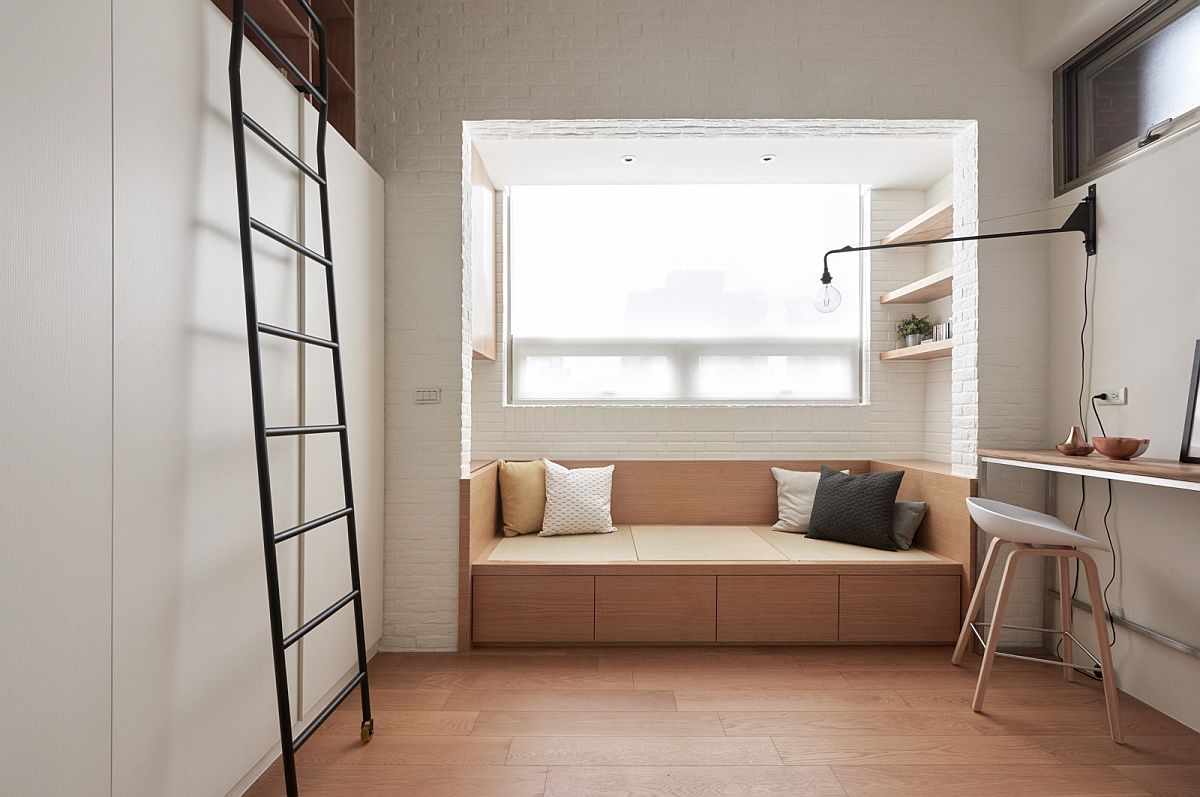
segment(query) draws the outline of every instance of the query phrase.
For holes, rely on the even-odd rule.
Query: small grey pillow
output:
[[[884,550],[898,550],[892,533],[894,508],[899,487],[904,474],[900,471],[848,475],[823,466],[814,502],[808,537],[849,543]]]
[[[927,503],[922,501],[896,501],[894,508],[892,533],[897,549],[902,550],[909,550],[912,545],[913,539],[922,522],[927,510]]]
[[[809,530],[812,508],[821,473],[817,472],[795,472],[772,466],[771,471],[777,482],[778,520],[772,528],[777,531],[805,533]]]

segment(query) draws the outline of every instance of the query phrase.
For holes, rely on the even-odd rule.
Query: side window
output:
[[[1061,194],[1116,167],[1146,147],[1180,133],[1200,121],[1200,5],[1200,0],[1158,0],[1147,4],[1054,72],[1055,102],[1055,194]]]

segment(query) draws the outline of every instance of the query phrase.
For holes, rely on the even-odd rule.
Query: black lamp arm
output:
[[[1056,228],[996,233],[969,236],[949,237],[927,240],[860,246],[848,246],[826,252],[824,256],[824,270],[820,281],[827,285],[833,281],[828,268],[828,257],[833,254],[901,248],[958,242],[1055,234],[1060,233],[1079,232],[1084,235],[1083,243],[1088,255],[1095,255],[1097,251],[1096,206],[1096,185],[1089,186],[1087,197],[1083,198],[1061,227]]]

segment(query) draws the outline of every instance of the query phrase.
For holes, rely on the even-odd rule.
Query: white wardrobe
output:
[[[0,631],[10,652],[0,658],[5,722],[0,724],[0,794],[211,795],[238,793],[278,748],[251,416],[227,81],[230,24],[209,0],[116,0],[101,5],[49,0],[19,6],[3,60],[19,86],[18,113],[0,121],[7,189],[0,197],[3,238],[17,249],[2,269],[4,374],[0,405],[10,429],[0,464],[6,516],[0,582]],[[368,641],[372,649],[382,635],[383,487],[383,183],[331,128],[327,143],[333,238]],[[344,526],[341,521],[279,546],[285,627],[289,631],[350,589]],[[262,339],[269,425],[328,423],[334,415],[329,352],[274,338]],[[335,437],[271,441],[276,521],[282,528],[343,506]],[[263,238],[255,246],[261,320],[327,336],[324,269]],[[290,164],[248,135],[252,214],[321,250],[318,194]],[[352,615],[345,610],[289,652],[294,715],[299,723],[342,683],[355,664]],[[243,65],[246,109],[283,142],[312,158],[317,112],[251,47]]]

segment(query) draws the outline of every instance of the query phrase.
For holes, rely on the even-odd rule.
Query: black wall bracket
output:
[[[1093,184],[1088,187],[1087,196],[1081,200],[1061,227],[966,236],[948,237],[899,243],[866,245],[867,246],[848,246],[826,252],[824,256],[824,267],[821,282],[828,285],[832,280],[828,267],[829,258],[831,254],[912,247],[968,241],[974,241],[1078,232],[1083,234],[1083,244],[1088,256],[1097,255],[1098,247],[1097,222],[1097,186]]]

